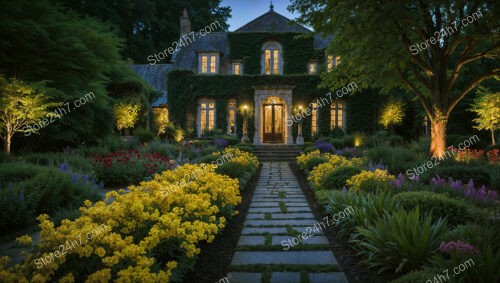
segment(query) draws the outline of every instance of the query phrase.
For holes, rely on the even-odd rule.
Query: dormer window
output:
[[[202,74],[217,74],[219,69],[219,54],[217,53],[200,53],[199,56],[199,73]]]
[[[317,63],[315,62],[309,62],[308,65],[308,74],[312,75],[317,73]]]
[[[275,42],[271,42],[263,45],[262,50],[262,60],[261,58],[262,66],[262,74],[271,75],[282,75],[283,71],[282,48],[280,44]]]
[[[241,75],[242,73],[242,66],[241,62],[233,62],[232,65],[232,74],[235,75]]]

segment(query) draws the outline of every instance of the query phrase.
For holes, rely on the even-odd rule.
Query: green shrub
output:
[[[146,143],[155,139],[156,137],[154,133],[148,129],[139,127],[133,130],[135,131],[133,132],[135,137],[138,138],[140,143]]]
[[[306,148],[302,151],[306,154],[312,152],[318,149],[317,148],[316,146],[310,146]]]
[[[438,268],[423,268],[423,269],[415,271],[410,272],[395,280],[390,281],[390,283],[407,283],[426,282],[430,279],[434,283],[433,278],[437,275],[442,274],[442,269]]]
[[[128,148],[126,143],[121,137],[113,136],[109,136],[105,138],[98,141],[98,146],[104,147],[108,149],[108,151],[117,151]]]
[[[212,162],[217,162],[217,161],[220,157],[221,156],[211,155],[213,154],[209,154],[204,156],[203,156],[199,159],[199,163],[203,163],[212,164]]]
[[[410,211],[400,210],[396,211],[392,214],[386,214],[381,218],[374,221],[374,223],[365,227],[361,226],[356,227],[357,238],[352,241],[362,249],[360,254],[365,255],[366,259],[363,262],[367,264],[372,268],[378,268],[379,272],[390,271],[397,273],[403,273],[417,269],[427,262],[432,254],[439,246],[443,234],[446,230],[447,225],[446,220],[441,219],[433,223],[431,216],[427,215],[422,218],[418,207]]]
[[[141,153],[156,153],[173,158],[177,157],[183,148],[180,145],[176,144],[171,144],[163,143],[156,141],[154,142],[149,143],[140,149]]]
[[[334,138],[330,140],[330,143],[337,149],[339,149],[345,147],[344,144],[343,139],[339,138]]]
[[[238,179],[240,184],[240,189],[244,189],[251,178],[254,172],[254,170],[250,171],[249,170],[245,165],[233,161],[229,161],[217,167],[215,170],[216,173],[228,176],[235,179]]]
[[[345,135],[342,139],[343,148],[344,147],[353,147],[354,145],[354,136],[350,135]]]
[[[419,163],[417,159],[417,155],[413,152],[403,147],[394,147],[382,145],[383,146],[377,146],[368,150],[367,153],[368,159],[375,163],[383,162],[382,163],[388,166],[389,171],[396,174],[405,171]]]
[[[310,146],[312,146],[315,144],[312,142],[304,142],[302,146],[303,150],[304,149]]]
[[[347,217],[340,219],[339,226],[341,234],[354,238],[357,235],[353,234],[356,227],[364,227],[369,224],[380,218],[384,215],[393,211],[398,208],[398,203],[393,198],[392,194],[387,193],[367,194],[360,194],[352,192],[330,191],[326,208],[327,213],[332,215],[351,207],[355,210]]]
[[[95,201],[101,198],[99,191],[99,186],[95,184],[92,176],[72,172],[67,164],[64,171],[60,168],[42,167],[29,164],[17,163],[10,163],[8,167],[4,163],[0,167],[0,208],[0,230],[15,230],[34,223],[36,216],[43,213],[47,213],[52,214],[60,210],[69,209],[76,209],[83,205],[83,201],[87,199]]]
[[[319,156],[314,156],[307,160],[306,164],[306,168],[308,171],[312,171],[312,169],[318,165],[328,162],[328,161],[325,157]]]
[[[333,128],[330,132],[330,136],[334,138],[340,138],[344,137],[345,133],[343,129],[337,126]]]
[[[395,199],[399,201],[402,207],[408,210],[413,208],[419,205],[421,213],[432,214],[434,219],[441,218],[448,218],[448,222],[453,225],[465,223],[469,219],[468,207],[466,203],[460,200],[454,199],[441,194],[430,192],[421,191],[417,192],[404,192],[396,195]]]
[[[242,144],[238,144],[234,146],[234,147],[246,152],[253,153],[254,151],[252,146],[250,145]]]
[[[7,152],[0,152],[0,163],[9,162],[13,160],[12,156],[11,155],[6,153]]]
[[[467,165],[455,165],[453,166],[438,166],[429,171],[426,179],[429,179],[437,174],[441,177],[447,179],[450,177],[455,180],[460,180],[464,183],[467,183],[471,178],[476,186],[484,185],[489,186],[491,185],[491,179],[487,169],[483,167]]]
[[[473,223],[469,222],[469,223],[456,226],[452,229],[444,234],[442,240],[446,242],[455,241],[459,240],[471,244],[480,250],[485,250],[486,245],[491,245],[491,248],[496,251],[500,248],[500,243],[498,240],[498,235],[500,235],[500,226],[494,223],[482,224]]]
[[[68,163],[73,170],[84,172],[92,172],[92,164],[90,160],[85,157],[79,155],[66,153],[56,152],[58,153],[36,153],[24,156],[23,158],[28,162],[32,163],[36,165],[49,166],[57,166],[64,162]]]
[[[353,176],[361,173],[362,169],[358,167],[350,166],[342,166],[329,173],[324,177],[323,186],[325,189],[336,190],[340,190],[346,186],[346,181],[350,179]]]
[[[393,146],[401,145],[402,144],[404,140],[403,137],[402,137],[398,135],[390,135],[388,139],[390,144]]]

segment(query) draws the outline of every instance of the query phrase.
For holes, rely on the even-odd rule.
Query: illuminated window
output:
[[[327,66],[328,72],[332,70],[333,68],[333,55],[328,55],[327,58]]]
[[[199,105],[200,109],[199,120],[199,134],[202,135],[208,131],[210,131],[214,129],[215,125],[215,103],[210,101],[202,101]]]
[[[199,73],[206,74],[214,74],[218,73],[218,54],[216,53],[210,53],[206,54],[200,54],[199,57],[199,65],[200,65],[199,69]]]
[[[308,64],[308,73],[312,75],[312,74],[316,74],[317,72],[317,63],[313,62],[312,62]]]
[[[269,75],[277,75],[282,74],[282,53],[281,55],[282,50],[281,46],[277,43],[268,43],[263,46],[263,66],[262,73]]]
[[[207,73],[208,69],[208,56],[206,55],[202,55],[202,60],[201,64],[202,68],[201,66],[202,71],[200,72],[204,73]]]
[[[233,100],[229,102],[228,109],[228,115],[229,113],[228,122],[228,134],[233,135],[237,134],[236,133],[236,102]]]
[[[314,102],[310,104],[311,108],[311,134],[314,136],[317,132],[317,122],[318,108],[318,104],[315,102]]]
[[[337,127],[343,128],[344,126],[343,116],[344,112],[344,104],[341,102],[335,102],[331,104],[330,113],[331,114],[330,119],[330,129],[334,129],[332,128]]]
[[[242,73],[242,68],[241,63],[237,62],[239,63],[234,63],[232,64],[232,68],[233,72],[231,72],[235,75],[241,75]]]
[[[336,56],[335,61],[336,59],[336,66],[339,66],[341,63],[341,57],[340,56]]]

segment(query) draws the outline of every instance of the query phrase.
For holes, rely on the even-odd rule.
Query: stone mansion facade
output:
[[[174,70],[191,70],[195,76],[222,77],[229,81],[233,77],[249,75],[275,77],[297,75],[297,81],[308,76],[317,76],[321,72],[334,71],[341,58],[325,53],[332,37],[319,35],[274,11],[272,4],[270,10],[232,32],[211,32],[197,38],[171,55],[171,64],[139,65],[130,66],[144,79],[164,95],[153,106],[157,107],[178,105],[167,91],[167,75]],[[296,99],[299,94],[294,93],[295,86],[293,82],[284,84],[271,80],[263,84],[251,85],[252,96],[248,100],[252,118],[253,136],[249,136],[254,144],[276,143],[295,144],[291,122],[287,123],[295,112],[298,106]],[[222,129],[230,135],[237,135],[241,123],[237,123],[239,115],[243,109],[242,102],[238,100],[238,92],[231,96],[227,96],[222,104],[212,96],[199,96],[196,100],[196,112],[193,108],[185,114],[186,123],[191,124],[199,137],[216,128]],[[318,112],[318,101],[310,100],[304,103],[300,107],[307,107],[309,115],[308,125],[305,129],[313,136],[317,134],[320,127],[339,128],[345,129],[346,111],[346,102],[340,99],[329,104],[327,111]],[[286,35],[302,35],[309,38],[304,44],[308,50],[300,46],[291,51],[290,42],[281,40]],[[193,35],[188,14],[186,10],[180,21],[181,39]],[[244,54],[238,49],[247,48],[256,54],[252,57]],[[318,119],[324,113],[328,113],[329,119]],[[302,58],[301,53],[310,54],[310,58]],[[218,120],[224,116],[224,126]],[[172,117],[172,109],[168,109],[172,118],[179,119],[179,117]],[[319,125],[329,120],[329,125]],[[286,60],[296,60],[300,63],[292,62]],[[219,113],[224,106],[224,114]],[[264,38],[260,41],[254,38]],[[248,45],[244,42],[248,38]]]

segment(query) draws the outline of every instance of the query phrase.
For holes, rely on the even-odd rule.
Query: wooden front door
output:
[[[275,143],[279,143],[283,142],[283,110],[284,108],[282,104],[264,104],[264,115],[263,123],[264,127],[263,140],[264,142]]]

